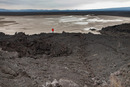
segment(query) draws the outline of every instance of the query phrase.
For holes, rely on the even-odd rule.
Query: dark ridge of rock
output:
[[[0,31],[0,36],[5,36],[5,33],[1,32]]]
[[[66,12],[67,11],[63,12],[65,11],[61,12],[62,11],[58,12],[0,12],[0,15],[3,16],[24,16],[39,15],[107,15],[111,16],[109,15],[113,16],[117,16],[130,17],[130,11],[113,11],[115,12],[111,11],[76,11],[72,12],[74,11],[70,12],[72,11]]]
[[[130,23],[126,23],[126,24],[117,25],[113,26],[109,26],[104,28],[101,29],[103,30],[100,30],[101,34],[103,34],[115,36],[122,36],[120,35],[126,36],[130,36]]]
[[[71,49],[68,49],[70,48],[66,45],[68,44],[56,42],[52,40],[46,38],[50,38],[54,36],[52,35],[53,36],[49,35],[44,37],[40,36],[42,37],[39,36],[37,39],[35,35],[35,38],[30,38],[31,36],[26,35],[23,33],[17,33],[13,36],[10,36],[10,37],[4,40],[0,41],[0,46],[1,46],[3,50],[13,51],[17,51],[18,52],[20,57],[27,56],[31,56],[41,54],[46,54],[52,56],[61,56],[65,55],[66,56],[70,54],[71,54]]]
[[[89,29],[92,31],[96,31],[96,29]]]

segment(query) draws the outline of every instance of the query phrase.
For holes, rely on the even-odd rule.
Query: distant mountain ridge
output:
[[[4,9],[0,9],[0,12],[75,12],[88,11],[130,11],[130,7],[121,7],[119,8],[113,8],[101,9],[97,9],[83,10],[57,10],[59,9],[53,10],[44,10],[30,9],[24,9],[16,10]]]
[[[112,8],[100,9],[94,9],[97,11],[130,11],[130,7],[121,7],[119,8]]]

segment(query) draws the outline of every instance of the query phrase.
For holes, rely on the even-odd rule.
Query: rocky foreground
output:
[[[72,33],[66,33],[64,32],[60,34],[58,33],[47,33],[49,34],[44,33],[33,35],[27,35],[23,33],[17,33],[14,35],[5,35],[4,33],[0,33],[0,49],[1,47],[0,54],[0,87],[130,87],[130,31],[130,24],[124,24],[122,25],[118,25],[104,28],[100,31],[103,35],[96,35],[89,33],[90,34]]]

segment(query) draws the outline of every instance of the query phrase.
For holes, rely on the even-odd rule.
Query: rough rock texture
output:
[[[128,64],[127,64],[120,68],[121,69],[111,74],[110,79],[111,82],[110,87],[130,87],[130,63]]]
[[[34,34],[34,38],[30,36],[26,35],[25,34],[21,32],[22,33],[17,33],[13,36],[6,36],[8,37],[4,39],[6,40],[2,40],[0,43],[0,46],[1,44],[3,50],[14,51],[20,52],[19,53],[19,57],[27,56],[31,56],[31,55],[33,56],[39,54],[46,54],[52,56],[58,56],[67,55],[71,54],[71,49],[70,49],[66,46],[68,45],[62,42],[58,42],[58,41],[56,42],[52,39],[54,38],[49,39],[49,37],[51,37],[55,36],[53,34],[47,35],[47,37],[45,33],[45,37],[44,34],[41,34],[42,36],[39,35],[39,38],[36,34],[36,37]],[[3,35],[2,33],[1,36]]]
[[[112,26],[109,26],[104,28],[100,31],[103,35],[104,34],[115,36],[120,36],[118,35],[123,36],[130,36],[130,24],[128,23],[125,24]]]
[[[45,87],[79,87],[79,85],[72,81],[67,79],[60,79],[58,82],[55,78],[55,80],[51,82],[49,81],[45,83],[47,84],[41,86]]]
[[[130,82],[129,75],[130,74],[129,69],[129,65],[124,65],[130,63],[130,37],[128,36],[123,36],[101,35],[88,34],[74,33],[65,33],[65,32],[61,34],[55,33],[48,34],[44,33],[33,35],[26,35],[23,33],[17,33],[14,35],[5,35],[4,33],[0,33],[0,49],[1,47],[0,54],[0,87],[56,87],[109,87],[114,85],[117,83],[121,85],[113,87],[129,87],[129,83],[127,82]],[[118,69],[121,74],[122,75],[115,75],[115,71],[116,72],[118,73]],[[121,67],[123,66],[124,68]],[[108,78],[111,77],[110,79]]]

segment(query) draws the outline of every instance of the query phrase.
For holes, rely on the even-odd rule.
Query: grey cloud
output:
[[[9,6],[13,6],[17,7],[18,6],[19,8],[19,5],[24,7],[37,8],[68,8],[77,6],[85,4],[88,4],[100,2],[112,1],[113,3],[113,1],[116,2],[126,2],[130,0],[104,0],[106,1],[102,0],[0,0],[0,6],[1,4],[5,6],[8,5]]]

